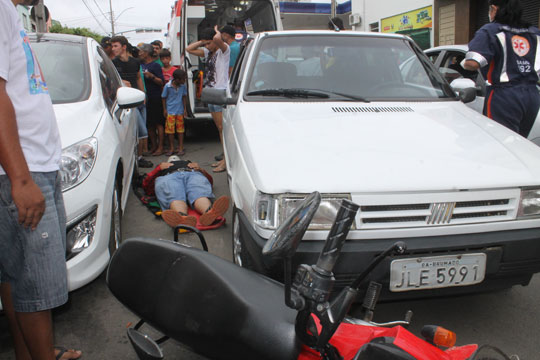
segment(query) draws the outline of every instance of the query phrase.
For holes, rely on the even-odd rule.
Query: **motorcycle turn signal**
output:
[[[439,326],[433,325],[424,325],[421,331],[421,335],[429,342],[437,346],[445,347],[449,348],[455,345],[457,338],[455,333],[444,328]]]

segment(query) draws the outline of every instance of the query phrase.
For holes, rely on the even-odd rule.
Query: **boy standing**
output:
[[[162,93],[162,99],[164,111],[164,115],[166,119],[165,130],[165,134],[167,134],[170,146],[170,151],[165,155],[169,156],[173,154],[174,150],[174,137],[175,131],[178,135],[178,149],[177,154],[184,155],[185,153],[183,146],[184,132],[184,122],[183,117],[185,106],[185,101],[187,93],[187,89],[185,85],[186,73],[183,69],[176,69],[172,75],[172,79],[165,86]]]
[[[162,69],[164,78],[166,83],[167,83],[171,80],[173,72],[179,67],[171,66],[170,61],[171,63],[171,52],[167,49],[162,49],[159,54],[161,61],[163,64]]]

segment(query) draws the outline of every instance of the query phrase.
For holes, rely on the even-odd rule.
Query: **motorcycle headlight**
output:
[[[87,178],[91,171],[95,162],[97,154],[97,139],[92,137],[84,140],[63,150],[62,155],[60,169],[62,184],[62,191],[66,191],[76,186],[82,182]]]
[[[292,194],[274,195],[264,194],[259,192],[256,197],[255,210],[255,223],[263,228],[272,229],[276,229],[297,207],[301,201],[305,199],[306,194]],[[351,199],[350,194],[321,194],[322,198],[320,205],[311,222],[307,230],[329,230],[333,223],[343,199]],[[354,222],[352,228],[355,229]]]
[[[540,189],[522,189],[521,194],[520,204],[518,212],[518,218],[523,218],[540,217]]]

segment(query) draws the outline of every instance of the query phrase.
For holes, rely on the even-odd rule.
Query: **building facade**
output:
[[[27,6],[21,5],[17,5],[17,10],[23,26],[26,32],[31,32],[35,31],[35,28],[32,28],[32,23],[31,19],[30,8]]]
[[[482,26],[488,22],[488,0],[434,0],[434,45],[467,44],[472,38],[475,32]],[[525,20],[535,26],[538,26],[540,22],[540,0],[521,0],[524,12],[523,16]]]

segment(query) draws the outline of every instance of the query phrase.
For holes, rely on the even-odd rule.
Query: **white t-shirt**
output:
[[[41,69],[30,47],[29,40],[23,29],[16,9],[11,0],[0,0],[0,77],[6,80],[7,93],[14,107],[21,146],[30,172],[50,172],[58,170],[61,156],[61,142],[56,120],[46,83],[41,73]],[[0,174],[6,173],[0,165]]]
[[[219,89],[229,89],[229,74],[230,52],[230,47],[226,44],[228,49],[224,52],[218,48],[214,54],[214,56],[209,58],[209,50],[205,47],[203,47],[204,54],[206,59],[206,73],[204,82],[204,86]]]

